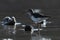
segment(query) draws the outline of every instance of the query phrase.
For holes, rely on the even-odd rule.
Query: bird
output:
[[[4,28],[4,29],[8,28],[10,30],[11,29],[10,26],[13,26],[12,31],[13,34],[15,34],[16,31],[16,28],[17,28],[16,25],[21,25],[22,23],[19,23],[16,21],[16,18],[14,16],[7,16],[3,18],[3,19],[1,23]],[[8,26],[8,27],[7,27]]]
[[[40,30],[40,31],[44,29],[40,29],[35,28],[31,25],[23,25],[21,26],[25,28],[23,29],[18,29],[26,32],[30,32],[32,35],[35,31],[39,31]]]
[[[3,18],[2,22],[1,22],[4,30],[6,30],[8,27],[8,33],[11,33],[16,34],[16,27],[17,29],[16,25],[21,25],[23,23],[19,23],[17,22],[15,17],[13,16],[7,16]],[[10,27],[13,26],[12,28]]]
[[[35,24],[44,24],[46,26],[46,21],[47,19],[51,18],[50,16],[42,15],[37,12],[34,12],[34,10],[33,9],[29,9],[27,10],[27,13],[29,17],[33,21],[33,23],[35,23]],[[35,11],[36,11],[36,10]]]
[[[7,16],[5,17],[4,17],[1,23],[3,24],[1,25],[15,25],[20,24],[22,23],[17,23],[16,18],[13,16]]]

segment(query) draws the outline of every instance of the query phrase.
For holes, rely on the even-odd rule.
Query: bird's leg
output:
[[[37,27],[37,23],[32,23],[32,26]]]
[[[39,27],[41,28],[41,23],[39,23]]]
[[[40,28],[40,27],[39,23],[38,26],[38,32]]]
[[[35,22],[34,24],[33,22],[32,26],[36,26]]]
[[[40,31],[41,27],[40,23],[37,23],[38,31],[39,36],[40,35]]]
[[[41,28],[41,24],[39,22],[38,24],[38,30],[42,29]]]
[[[36,27],[38,27],[38,23],[37,22]]]

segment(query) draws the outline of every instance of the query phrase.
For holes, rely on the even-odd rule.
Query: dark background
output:
[[[60,0],[0,0],[0,12],[4,12],[3,14],[5,15],[7,15],[7,13],[5,13],[5,12],[9,12],[8,15],[14,15],[15,13],[12,14],[12,13],[10,13],[10,12],[24,12],[25,11],[25,9],[28,9],[28,8],[38,8],[38,9],[45,9],[45,10],[48,10],[48,9],[56,9],[57,10],[57,9],[60,9]],[[18,13],[17,15],[21,13]],[[51,10],[49,10],[50,12]],[[2,14],[1,14],[2,15]]]

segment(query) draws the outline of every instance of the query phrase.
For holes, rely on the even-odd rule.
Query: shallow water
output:
[[[10,33],[14,31],[13,29],[14,26],[3,26],[0,24],[0,40],[60,40],[60,13],[59,9],[46,9],[48,10],[44,10],[44,13],[47,15],[51,15],[49,16],[53,17],[48,20],[52,22],[51,24],[47,24],[47,27],[46,28],[42,28],[43,30],[36,32],[35,31],[32,35],[30,32],[27,32],[19,30],[20,29],[21,29],[23,28],[19,25],[15,26],[17,27],[16,31],[15,29],[16,33],[17,34]],[[17,16],[15,12],[14,17],[15,16],[17,20],[17,22],[20,22],[24,24],[31,24],[32,26],[32,21],[29,19],[28,18],[25,14],[24,12],[24,14],[20,13],[22,14],[18,13]],[[0,21],[1,23],[1,21],[4,17],[5,16],[10,14],[3,12],[7,15],[4,15],[1,13],[2,16],[0,16]],[[10,12],[13,13],[14,13],[14,12]],[[12,15],[12,14],[11,13],[11,15]],[[10,28],[12,29],[9,29]]]
[[[0,40],[60,40],[60,28],[58,24],[57,26],[58,21],[57,23],[57,19],[55,24],[55,21],[49,20],[53,22],[51,24],[47,24],[47,27],[46,28],[42,28],[43,30],[35,32],[32,34],[30,32],[26,32],[18,29],[20,29],[24,28],[19,25],[16,26],[17,29],[15,30],[13,30],[14,26],[5,26],[7,25],[3,26],[0,24]],[[28,24],[32,24],[30,23],[28,22],[32,20],[26,21],[25,19],[27,25]],[[17,32],[14,34],[10,32],[12,32],[15,31]],[[24,21],[20,21],[24,24],[26,23]],[[19,21],[21,19],[16,19]],[[18,18],[18,17],[17,16],[17,18]],[[56,16],[56,18],[57,18],[57,17]],[[9,30],[9,28],[10,28],[10,29]]]
[[[0,32],[0,40],[60,40],[60,28],[43,28],[43,30],[36,32],[35,31],[32,35],[30,32],[27,32],[20,30],[17,29],[21,29],[23,28],[19,25],[20,26],[15,26],[18,28],[14,31],[16,31],[16,34],[14,34],[8,31],[12,31],[13,33],[13,30],[12,30],[14,26],[0,26],[1,27]],[[12,29],[7,29],[10,28]],[[5,27],[7,28],[4,28]]]
[[[28,18],[26,15],[25,9],[26,10],[30,8],[34,8],[35,10],[35,8],[42,9],[42,12],[43,14],[51,16],[52,18],[48,20],[52,22],[51,24],[47,24],[47,27],[46,28],[42,28],[44,29],[38,32],[34,32],[33,34],[30,34],[30,32],[25,32],[17,29],[19,29],[23,28],[19,25],[18,25],[16,30],[16,34],[13,34],[8,31],[14,31],[13,28],[15,26],[2,26],[1,23],[0,24],[0,40],[60,40],[60,0],[36,0],[38,1],[34,0],[0,0],[0,22],[1,22],[2,19],[6,16],[15,16],[18,22],[22,22],[24,24],[32,24],[32,21],[29,19]],[[9,29],[10,28],[12,29]]]

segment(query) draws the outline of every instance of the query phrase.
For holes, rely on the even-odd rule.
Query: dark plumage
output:
[[[33,13],[32,9],[30,9],[27,11],[31,13],[30,14],[36,18],[49,18],[49,16],[45,16],[38,13]]]
[[[7,17],[3,19],[2,24],[7,25],[14,25],[15,23],[14,19],[11,17]],[[9,18],[10,18],[10,19],[9,20]]]
[[[31,27],[28,25],[25,26],[25,31],[31,31]]]
[[[50,17],[48,16],[41,15],[38,13],[32,13],[32,15],[36,18],[41,18]]]

